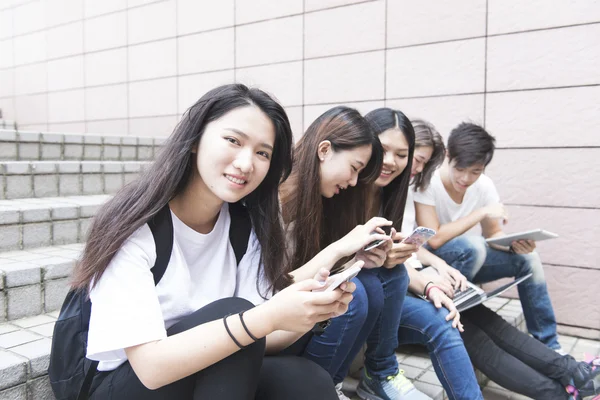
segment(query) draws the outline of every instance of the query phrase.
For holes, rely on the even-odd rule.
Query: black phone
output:
[[[370,243],[366,246],[364,247],[363,251],[368,251],[379,246],[384,243],[385,243],[386,240],[381,239],[383,240],[377,240]],[[392,226],[381,226],[383,227],[379,227],[385,232],[385,234],[389,236],[391,233]]]

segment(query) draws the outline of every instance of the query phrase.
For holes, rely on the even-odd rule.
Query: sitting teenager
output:
[[[312,293],[320,284],[315,279],[307,279],[293,284],[284,264],[284,234],[280,218],[278,186],[291,172],[293,139],[288,119],[282,107],[264,92],[237,84],[223,86],[210,91],[188,110],[156,160],[140,178],[122,189],[100,209],[93,222],[82,258],[75,270],[74,287],[90,293],[91,309],[86,357],[100,362],[91,386],[91,399],[332,399],[338,399],[331,379],[318,365],[298,357],[264,356],[288,345],[291,338],[304,334],[317,323],[344,312],[351,298],[352,284],[328,293]],[[168,264],[162,279],[155,283],[152,268],[158,256],[150,224],[161,210],[166,210],[173,235]],[[246,251],[238,266],[229,234],[233,208],[246,210],[252,224]]]
[[[394,165],[388,170],[382,170],[382,146],[371,126],[356,110],[345,107],[336,107],[326,112],[313,122],[297,144],[292,175],[282,187],[282,202],[284,219],[295,244],[291,259],[295,277],[314,276],[318,269],[310,269],[308,261],[318,253],[330,253],[331,265],[340,256],[364,261],[364,266],[358,276],[351,281],[357,285],[347,313],[331,320],[330,326],[320,335],[312,335],[298,353],[322,366],[333,378],[340,399],[348,399],[341,390],[343,380],[347,374],[351,364],[365,342],[367,346],[364,372],[359,385],[358,394],[362,399],[429,399],[414,389],[399,370],[395,350],[397,346],[397,332],[401,310],[408,283],[408,276],[402,263],[416,248],[411,245],[401,245],[396,251],[396,264],[382,267],[387,250],[392,246],[389,236],[374,236],[370,234],[378,227],[393,224],[400,228],[408,182],[408,174],[401,175],[412,154],[413,133],[411,125],[399,127],[394,113],[390,109],[386,114],[385,124],[390,136],[401,137],[401,141],[385,147],[385,163]],[[369,210],[365,205],[373,195],[373,184],[377,178],[395,182],[383,194],[383,201],[376,206],[383,210],[382,217],[374,217],[363,225],[355,226],[366,221]],[[360,250],[371,241],[382,237],[388,239],[384,245],[367,252]],[[334,242],[345,235],[361,246],[351,245],[341,248]]]
[[[428,288],[429,298],[433,304],[414,297],[407,296],[403,309],[399,337],[400,344],[423,344],[428,350],[438,377],[450,399],[482,398],[474,378],[469,361],[493,381],[509,390],[536,399],[578,399],[600,393],[600,368],[594,371],[591,363],[579,362],[569,355],[562,356],[511,325],[494,312],[481,305],[466,311],[460,316],[461,323],[456,330],[448,321],[456,311],[455,305],[442,293],[447,293],[451,298],[456,290],[464,287],[464,277],[452,267],[422,247],[413,259],[406,263],[412,279],[408,289],[417,295],[423,293],[424,285],[432,281]],[[433,172],[442,161],[438,155],[444,153],[444,147],[439,134],[431,124],[421,120],[412,122],[415,128],[416,144],[412,173],[414,190],[426,190]],[[462,245],[453,255],[449,263],[454,266],[461,265],[469,269],[470,265],[477,262],[477,250]],[[419,266],[433,265],[440,272],[439,276],[417,272],[412,274],[410,266]],[[416,226],[415,215],[406,211],[403,223],[409,232]],[[465,361],[465,350],[469,355]]]
[[[427,189],[415,192],[416,220],[419,225],[434,229],[438,233],[426,245],[436,255],[446,261],[458,252],[463,252],[466,246],[476,252],[478,261],[470,266],[455,264],[456,268],[473,283],[484,283],[507,277],[520,277],[532,273],[531,277],[520,284],[518,290],[528,330],[535,338],[554,350],[561,351],[557,336],[556,320],[548,292],[541,260],[535,249],[535,242],[528,240],[514,241],[509,248],[485,244],[485,239],[504,236],[500,222],[508,220],[505,208],[501,203],[494,184],[484,172],[486,166],[491,162],[495,146],[495,140],[483,127],[470,123],[462,123],[451,131],[448,141],[446,158],[441,168],[435,172]],[[481,225],[481,234],[477,230]]]

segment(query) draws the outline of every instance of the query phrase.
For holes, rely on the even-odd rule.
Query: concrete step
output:
[[[14,250],[19,250],[84,242],[90,219],[102,204],[109,199],[111,195],[91,195],[89,196],[75,196],[0,200],[0,252]]]
[[[76,261],[79,257],[84,244],[70,244],[59,246],[53,246],[0,253],[0,322],[20,319],[59,310],[69,288],[69,280]]]
[[[146,161],[153,160],[156,152],[165,139],[161,138],[156,138],[125,136],[110,136],[71,134],[30,132],[0,129],[0,160],[16,161],[29,160],[103,160],[126,161]]]
[[[114,194],[123,186],[137,177],[142,169],[150,163],[149,161],[1,161],[0,166],[0,199],[18,199],[36,197],[65,196],[103,194]]]

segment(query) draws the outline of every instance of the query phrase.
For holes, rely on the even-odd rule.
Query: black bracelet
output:
[[[228,334],[235,344],[241,349],[245,349],[246,346],[242,346],[239,342],[233,335],[228,326],[226,319],[227,318],[233,314],[227,314],[223,319],[224,325]]]
[[[434,282],[433,281],[429,281],[425,286],[424,290],[423,291],[423,296],[425,297],[426,295],[428,286],[434,284]]]
[[[259,339],[254,336],[247,327],[243,318],[244,311],[243,311],[238,314],[242,325],[248,335],[248,336],[252,338],[254,342],[258,341]]]

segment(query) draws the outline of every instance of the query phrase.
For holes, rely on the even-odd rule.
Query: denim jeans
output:
[[[452,327],[451,322],[445,320],[449,310],[443,308],[437,309],[430,303],[419,298],[407,296],[404,303],[398,336],[400,345],[407,344],[419,344],[425,346],[429,353],[436,373],[450,400],[476,400],[483,399],[470,359],[458,329]]]
[[[466,348],[474,366],[499,385],[509,390],[535,399],[554,400],[565,400],[570,398],[565,389],[579,363],[570,355],[562,356],[511,325],[494,312],[484,306],[480,305],[462,313],[461,317],[465,330],[462,336]]]
[[[519,277],[532,273],[531,277],[518,285],[518,291],[528,331],[537,339],[552,349],[560,348],[557,338],[557,328],[555,316],[548,292],[541,260],[537,252],[522,255],[496,250],[486,245],[484,237],[463,235],[448,242],[432,252],[460,271],[471,281],[475,283],[485,283],[508,277]]]
[[[409,281],[406,269],[403,264],[390,269],[382,268],[362,270],[357,277],[352,280],[357,286],[347,312],[343,315],[332,320],[330,325],[322,335],[313,335],[302,355],[320,365],[328,371],[336,384],[342,382],[347,374],[351,364],[365,342],[368,344],[365,356],[365,365],[372,376],[382,379],[398,372],[398,365],[395,353],[398,343],[397,333],[403,304]]]

